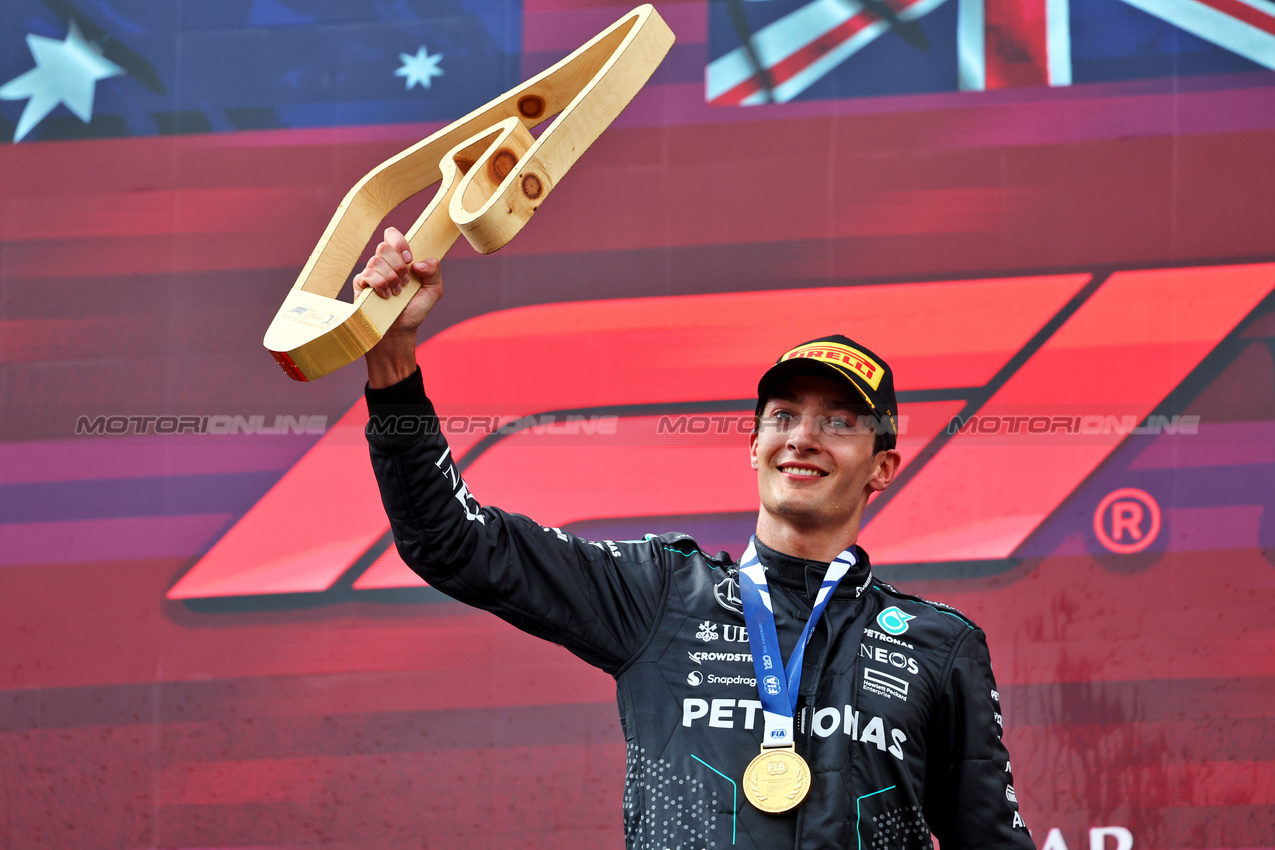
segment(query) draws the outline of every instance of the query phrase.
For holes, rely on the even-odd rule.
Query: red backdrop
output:
[[[891,358],[901,392],[906,466],[896,491],[873,504],[863,542],[890,581],[957,606],[988,631],[1023,813],[1040,847],[1118,847],[1117,826],[1141,848],[1275,848],[1275,340],[1275,91],[1267,71],[1078,83],[1069,87],[887,95],[742,107],[706,106],[702,74],[712,49],[707,3],[660,5],[680,39],[664,70],[585,156],[516,241],[489,258],[458,244],[446,261],[448,294],[425,328],[420,359],[476,497],[598,538],[690,529],[706,547],[741,553],[757,503],[743,432],[758,371],[793,341],[843,331]],[[86,139],[34,138],[0,148],[0,398],[0,847],[619,847],[623,751],[610,680],[567,654],[422,588],[395,558],[367,466],[359,365],[307,385],[290,382],[260,345],[260,337],[344,192],[374,164],[442,125],[430,122]],[[527,0],[521,9],[523,75],[544,65],[624,11],[581,1]],[[162,418],[193,417],[201,433],[160,434]]]

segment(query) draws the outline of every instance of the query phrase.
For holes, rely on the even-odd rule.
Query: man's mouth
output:
[[[803,467],[781,465],[778,468],[781,473],[811,477],[825,477],[827,473],[816,469]]]

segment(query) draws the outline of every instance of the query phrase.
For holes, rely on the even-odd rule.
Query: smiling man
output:
[[[628,752],[623,821],[628,848],[931,848],[934,834],[945,850],[1034,847],[1017,805],[985,636],[971,621],[946,606],[903,593],[873,577],[867,554],[855,544],[869,496],[890,486],[901,462],[895,447],[898,415],[892,371],[881,357],[842,335],[813,340],[787,351],[759,380],[756,425],[749,444],[761,499],[756,532],[739,563],[706,554],[686,534],[649,535],[642,541],[589,541],[476,501],[453,463],[415,361],[416,331],[443,292],[437,260],[413,261],[403,236],[392,229],[354,285],[396,293],[413,270],[425,283],[381,343],[367,354],[370,453],[400,555],[429,584],[461,601],[490,611],[530,633],[555,642],[613,676]]]

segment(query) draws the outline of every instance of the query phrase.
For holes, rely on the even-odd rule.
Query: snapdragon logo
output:
[[[708,684],[725,685],[743,685],[755,689],[756,687],[756,679],[748,676],[719,676],[710,673],[706,680]],[[694,675],[699,671],[692,671]]]
[[[878,625],[886,632],[891,635],[900,635],[907,631],[910,620],[915,619],[914,615],[907,614],[895,606],[891,606],[880,613],[876,620]]]

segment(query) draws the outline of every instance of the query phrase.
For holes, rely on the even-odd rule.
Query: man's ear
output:
[[[875,468],[873,477],[868,481],[868,486],[875,491],[885,491],[894,479],[901,465],[901,455],[895,448],[877,453],[874,459]]]
[[[749,434],[749,443],[751,467],[756,471],[759,467],[757,452],[758,433],[756,428]]]

